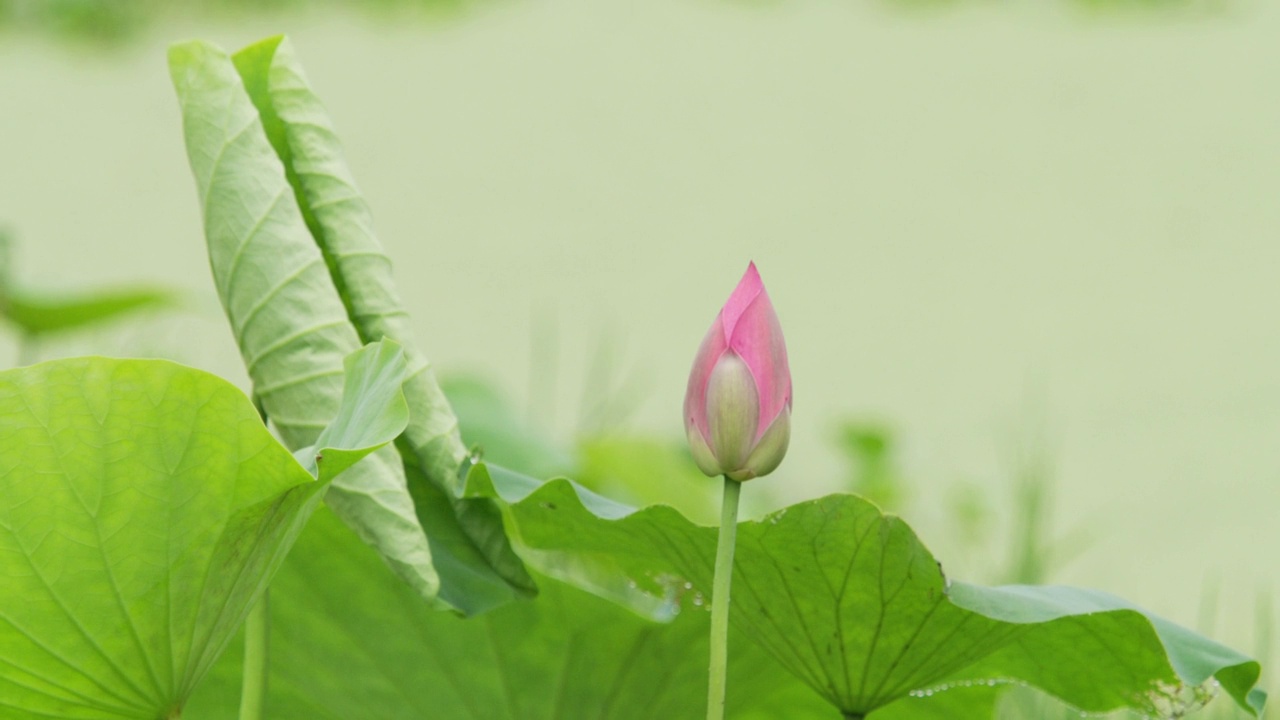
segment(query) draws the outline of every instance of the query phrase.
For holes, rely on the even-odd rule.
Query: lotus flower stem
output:
[[[269,591],[264,591],[263,595],[251,610],[245,624],[245,655],[243,665],[243,681],[239,720],[262,720],[267,686],[269,630]]]
[[[728,654],[728,624],[730,605],[730,595],[741,483],[725,476],[723,480],[723,497],[711,602],[710,665],[707,720],[723,720],[725,709],[726,677]]]
[[[722,509],[711,601],[710,661],[707,720],[723,720],[725,711],[728,625],[739,498],[743,482],[772,473],[784,457],[789,442],[792,385],[781,326],[756,267],[751,263],[704,337],[691,369],[684,402],[684,421],[693,459],[703,474],[723,477]]]

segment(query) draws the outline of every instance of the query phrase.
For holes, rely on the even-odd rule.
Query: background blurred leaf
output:
[[[611,435],[584,439],[580,443],[581,466],[574,477],[581,484],[593,490],[638,506],[663,503],[672,505],[684,515],[699,523],[714,523],[719,513],[718,482],[702,474],[694,463],[684,440],[668,442],[656,439]]]
[[[539,436],[537,430],[520,421],[507,399],[491,384],[471,376],[455,376],[442,378],[442,386],[451,406],[456,412],[464,441],[470,445],[478,447],[482,456],[486,459],[535,477],[550,477],[575,473],[575,461],[571,454],[556,447],[549,439]]]
[[[937,562],[905,523],[855,496],[835,495],[790,507],[740,527],[735,569],[733,622],[790,670],[846,713],[865,714],[916,691],[947,683],[1014,679],[1037,684],[1085,711],[1103,711],[1121,707],[1145,708],[1149,691],[1161,686],[1197,686],[1214,676],[1241,706],[1260,709],[1264,696],[1255,687],[1260,667],[1238,653],[1139,610],[1110,595],[1071,588],[981,588],[961,584],[949,590]],[[581,569],[596,561],[604,572],[622,572],[639,589],[666,598],[684,582],[703,594],[710,590],[717,530],[694,525],[667,506],[632,511],[559,480],[541,485],[476,467],[468,491],[504,498],[522,543],[545,553],[578,556]],[[688,594],[676,593],[675,603],[687,602]]]
[[[26,365],[35,362],[35,342],[44,337],[67,331],[89,328],[133,313],[164,308],[176,304],[177,294],[164,288],[144,286],[111,288],[92,292],[63,293],[39,292],[24,288],[17,282],[13,262],[13,238],[5,229],[0,228],[0,317],[14,326],[22,336],[19,346],[19,365]]]
[[[242,392],[215,376],[163,361],[78,358],[0,373],[0,576],[6,579],[0,587],[0,705],[6,718],[135,718],[142,720],[174,717],[244,620],[340,466],[327,468],[317,483],[269,433]],[[356,438],[331,435],[335,450],[353,461],[391,440],[403,428],[403,411],[385,396],[368,395],[348,404],[349,422],[379,429]],[[403,376],[403,361],[364,354],[355,367],[375,365]]]
[[[37,336],[87,327],[134,312],[171,306],[176,299],[172,291],[150,287],[114,288],[86,294],[52,295],[10,288],[7,295],[0,298],[0,314],[29,336]]]
[[[898,467],[893,434],[886,426],[877,423],[859,422],[850,420],[840,424],[836,435],[838,447],[853,466],[850,479],[850,490],[887,510],[900,511],[909,499],[909,489],[905,478]]]

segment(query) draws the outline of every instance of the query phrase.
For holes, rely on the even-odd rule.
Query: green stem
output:
[[[708,695],[707,720],[722,720],[724,716],[726,682],[729,608],[739,500],[741,484],[726,477],[724,479],[721,520],[719,531],[711,603],[710,666]]]
[[[269,629],[269,591],[265,591],[258,602],[251,610],[245,625],[245,655],[243,665],[243,681],[239,720],[262,720],[267,684]]]

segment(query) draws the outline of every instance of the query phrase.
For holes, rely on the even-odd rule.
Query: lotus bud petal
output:
[[[707,333],[693,363],[684,403],[686,431],[692,454],[699,469],[709,476],[723,475],[739,482],[768,474],[778,467],[789,444],[792,391],[788,362],[780,323],[755,267],[751,264]]]

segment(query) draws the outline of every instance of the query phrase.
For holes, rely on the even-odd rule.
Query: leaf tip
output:
[[[234,53],[233,58],[242,76],[247,73],[249,67],[259,63],[263,69],[269,67],[277,51],[281,45],[287,43],[287,36],[283,34],[278,34],[261,39],[245,46]]]

